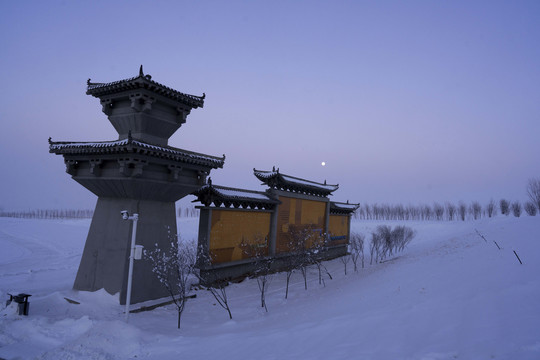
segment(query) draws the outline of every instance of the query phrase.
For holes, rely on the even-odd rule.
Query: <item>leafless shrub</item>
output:
[[[307,266],[306,241],[310,235],[308,228],[302,227],[290,226],[288,230],[288,241],[287,243],[288,251],[287,255],[283,258],[286,268],[286,291],[285,298],[288,298],[288,290],[291,277],[294,271],[303,269]],[[307,281],[304,276],[305,286],[307,290]],[[301,271],[303,275],[307,272]]]
[[[446,208],[448,216],[448,220],[453,221],[456,215],[456,206],[453,204],[448,202],[447,204],[446,202]]]
[[[421,214],[422,220],[430,220],[432,217],[433,212],[432,211],[431,207],[428,205],[425,205],[421,206]]]
[[[361,260],[361,265],[364,269],[364,249],[365,235],[358,233],[352,233],[350,238],[349,245],[349,249],[354,267],[354,271],[357,272],[358,270],[357,264],[359,259]]]
[[[490,218],[496,214],[496,207],[495,203],[493,199],[492,198],[488,204],[487,203],[486,209],[488,217],[490,217]]]
[[[518,201],[516,201],[511,204],[511,206],[512,212],[515,217],[520,217],[520,216],[522,212],[522,206],[520,202]]]
[[[253,261],[254,268],[254,272],[260,292],[261,307],[264,307],[267,312],[268,312],[265,299],[266,294],[271,278],[271,272],[270,272],[273,260],[267,256],[268,252],[268,247],[265,239],[257,237],[252,243],[247,243],[243,241],[240,246],[244,254]]]
[[[340,257],[340,261],[343,263],[344,267],[344,274],[347,275],[347,265],[350,261],[351,260],[351,256],[350,253],[348,253]]]
[[[444,206],[443,206],[438,203],[434,203],[433,207],[433,211],[435,215],[436,220],[443,220],[444,214]]]
[[[377,227],[375,232],[372,233],[372,241],[370,247],[371,259],[370,264],[374,259],[379,262],[394,255],[395,253],[403,251],[405,248],[415,236],[415,232],[411,228],[403,226],[397,226],[392,230],[390,226],[382,225]]]
[[[194,241],[180,241],[176,235],[172,236],[169,229],[169,238],[171,241],[169,249],[162,249],[156,246],[154,249],[145,251],[145,259],[149,260],[152,264],[152,270],[160,282],[166,289],[173,301],[177,309],[178,318],[177,325],[180,329],[181,321],[181,317],[185,307],[190,289],[194,278],[194,270],[196,262],[196,246]]]
[[[501,214],[506,215],[508,216],[510,212],[509,213],[510,207],[510,203],[506,200],[505,199],[501,199],[499,203],[499,207],[501,212]]]
[[[382,226],[378,226],[376,230],[379,235],[381,239],[382,245],[382,250],[380,253],[379,261],[383,260],[388,256],[392,256],[393,245],[392,242],[392,231],[390,226],[384,225],[380,225]]]
[[[373,260],[378,261],[380,252],[381,252],[382,248],[382,239],[378,232],[376,231],[377,232],[372,232],[371,236],[370,249],[370,266],[373,262]]]
[[[312,246],[307,249],[310,260],[311,258],[311,263],[317,267],[318,273],[319,284],[323,284],[325,287],[325,282],[323,276],[324,272],[331,280],[332,277],[328,270],[323,263],[323,258],[321,255],[322,252],[326,250],[325,245],[325,241],[326,235],[322,235],[317,237],[314,237]]]
[[[290,240],[289,245],[289,252],[293,262],[294,269],[300,270],[300,272],[304,280],[305,289],[307,290],[307,267],[312,264],[313,256],[308,250],[310,248],[309,243],[314,241],[314,231],[312,226],[302,225],[289,225],[288,235]]]
[[[524,207],[525,209],[525,210],[529,216],[535,216],[537,212],[537,209],[534,203],[530,202],[527,202]]]
[[[476,220],[480,218],[481,214],[481,209],[482,211],[481,205],[477,202],[472,202],[470,209],[471,210],[471,214],[474,220]]]
[[[467,209],[467,207],[464,202],[459,202],[457,211],[458,209],[459,218],[463,221],[465,221]]]
[[[411,242],[415,235],[415,231],[409,227],[403,226],[396,226],[392,232],[392,236],[395,249],[396,252],[402,252],[409,243]]]
[[[225,281],[218,279],[215,271],[208,272],[210,278],[203,279],[209,284],[206,286],[204,286],[212,295],[216,301],[223,309],[227,311],[230,319],[232,319],[232,315],[228,301],[226,289],[228,284]],[[207,268],[214,270],[213,263],[211,256],[205,251],[204,247],[200,246],[198,253],[197,263],[199,266],[203,265]],[[204,282],[199,273],[195,272],[200,284],[203,284]]]

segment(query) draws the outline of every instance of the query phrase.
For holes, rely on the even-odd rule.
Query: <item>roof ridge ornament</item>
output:
[[[139,77],[144,77],[143,69],[143,65],[141,63],[139,71]]]

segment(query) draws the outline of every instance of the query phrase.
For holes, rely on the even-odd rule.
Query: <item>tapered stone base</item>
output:
[[[132,226],[132,221],[122,220],[121,211],[126,210],[131,214],[138,213],[139,217],[136,240],[136,245],[143,245],[145,249],[154,249],[156,245],[163,250],[169,249],[171,241],[168,235],[168,227],[171,235],[175,235],[177,231],[176,224],[175,203],[132,199],[99,197],[73,288],[77,290],[94,291],[104,288],[108,293],[113,294],[120,292],[120,303],[125,304],[126,296]],[[134,265],[131,304],[165,297],[169,295],[153,273],[151,262],[143,257],[141,260],[135,260]]]

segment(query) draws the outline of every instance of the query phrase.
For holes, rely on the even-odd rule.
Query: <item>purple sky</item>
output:
[[[287,174],[341,185],[332,199],[341,201],[414,204],[450,201],[526,200],[525,187],[528,178],[540,177],[540,1],[429,1],[423,2],[304,1],[178,1],[132,2],[4,1],[0,15],[1,74],[0,101],[0,168],[0,206],[3,210],[45,208],[92,208],[97,198],[66,175],[62,157],[48,154],[48,136],[57,141],[113,140],[118,137],[95,98],[85,95],[87,78],[105,83],[137,75],[140,63],[153,80],[183,92],[206,96],[204,109],[196,109],[169,142],[170,146],[227,157],[224,169],[211,172],[215,184],[263,190],[251,169],[270,169],[274,164]]]

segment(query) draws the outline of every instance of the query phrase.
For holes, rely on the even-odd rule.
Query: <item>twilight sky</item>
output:
[[[263,1],[5,1],[0,12],[1,77],[0,98],[0,209],[15,210],[42,208],[93,208],[96,197],[66,175],[62,157],[48,153],[48,136],[55,141],[116,140],[117,134],[102,112],[98,100],[85,94],[87,81],[108,82],[136,76],[141,63],[154,80],[180,91],[197,95],[206,92],[205,108],[193,110],[186,122],[168,142],[172,146],[213,155],[227,154],[224,168],[211,173],[214,184],[263,190],[251,169],[271,169],[274,165],[287,174],[341,185],[331,199],[340,201],[414,204],[453,201],[526,200],[525,187],[528,178],[540,177],[540,1]]]

